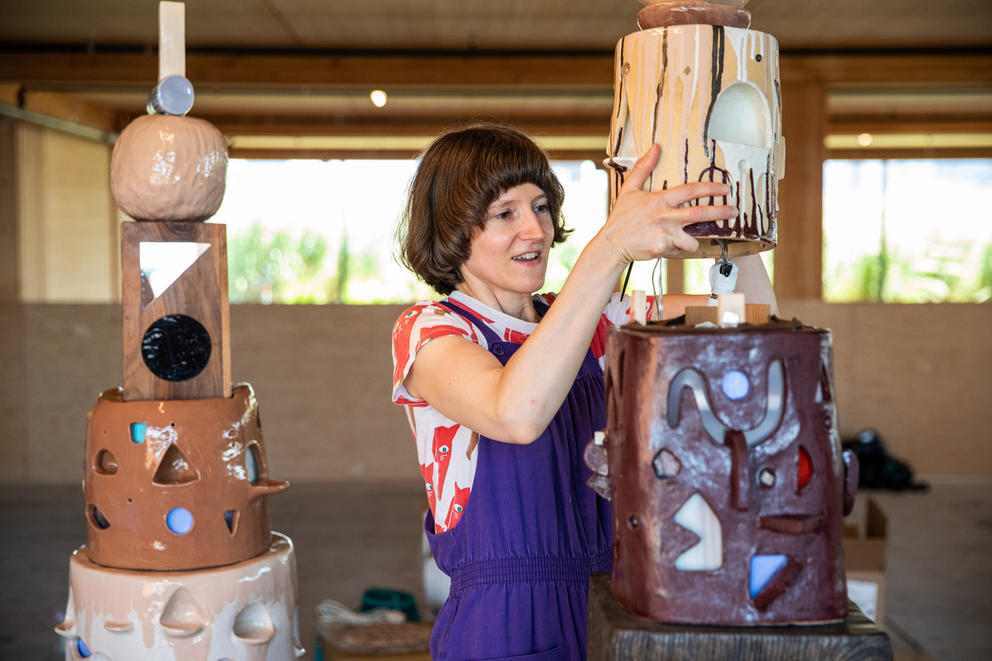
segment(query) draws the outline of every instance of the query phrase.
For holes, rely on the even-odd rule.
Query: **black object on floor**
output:
[[[928,483],[914,480],[912,468],[906,463],[888,454],[883,440],[876,430],[868,428],[859,432],[856,437],[843,442],[843,447],[854,452],[859,462],[859,487],[870,489],[886,489],[895,491],[928,489]]]

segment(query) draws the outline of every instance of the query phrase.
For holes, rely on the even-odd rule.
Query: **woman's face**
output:
[[[469,257],[460,268],[463,279],[471,286],[478,284],[489,287],[495,294],[531,294],[540,290],[543,285],[548,261],[548,254],[554,237],[554,223],[544,190],[532,183],[525,183],[502,192],[488,208],[484,229],[476,233],[472,240]]]

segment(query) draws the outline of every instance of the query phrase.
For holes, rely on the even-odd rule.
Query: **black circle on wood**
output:
[[[203,325],[191,317],[179,314],[163,316],[152,324],[146,331],[142,340],[142,357],[149,370],[159,378],[173,382],[187,380],[196,376],[207,366],[211,352],[211,342],[209,334]]]

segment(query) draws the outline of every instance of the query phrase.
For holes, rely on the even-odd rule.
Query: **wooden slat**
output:
[[[612,89],[614,54],[610,51],[599,54],[584,53],[535,55],[442,53],[438,54],[367,54],[263,55],[248,53],[212,54],[186,54],[187,77],[196,85],[249,87],[256,89],[330,88],[346,86],[419,86],[476,88],[490,86],[541,88],[563,87]],[[980,86],[992,84],[992,53],[921,53],[808,55],[784,53],[780,56],[782,84],[812,79],[838,85],[917,84],[951,84]],[[94,85],[117,86],[135,85],[152,88],[157,76],[157,56],[153,53],[70,53],[32,50],[0,52],[0,81],[17,81],[28,84]]]

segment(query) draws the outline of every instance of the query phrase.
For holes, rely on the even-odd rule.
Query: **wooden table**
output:
[[[886,633],[865,616],[852,601],[845,622],[830,625],[767,627],[724,627],[663,624],[628,613],[615,599],[610,589],[610,574],[601,573],[592,575],[589,592],[588,661],[644,661],[648,660],[685,661],[733,659],[739,661],[771,661],[826,660],[890,661],[893,657],[891,644]]]

